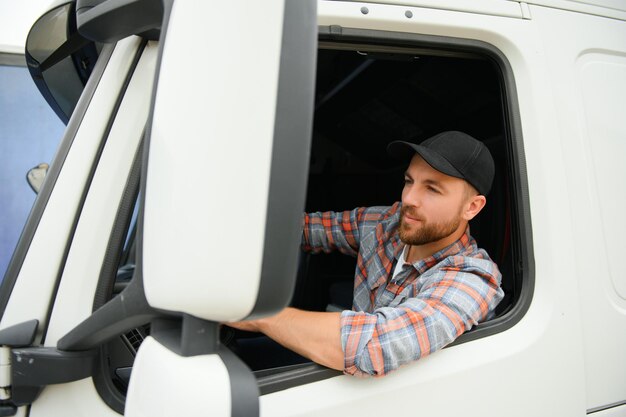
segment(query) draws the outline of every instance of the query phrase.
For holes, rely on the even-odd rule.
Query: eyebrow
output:
[[[441,189],[447,192],[447,188],[440,182],[432,179],[426,179],[422,181],[423,184],[432,185]],[[409,178],[413,180],[413,177],[406,171],[404,174],[404,176]]]
[[[437,187],[443,190],[446,190],[446,187],[440,182],[431,179],[427,179],[422,182],[425,184],[432,185]]]

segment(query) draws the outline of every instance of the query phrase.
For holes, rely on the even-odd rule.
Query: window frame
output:
[[[360,44],[378,47],[382,53],[385,49],[391,52],[422,49],[448,56],[479,55],[489,59],[495,64],[498,70],[503,106],[503,123],[509,191],[511,215],[511,247],[514,269],[514,279],[521,289],[512,300],[512,307],[500,316],[477,325],[470,331],[464,333],[448,346],[458,345],[506,331],[516,325],[523,317],[530,307],[534,290],[534,263],[528,186],[520,116],[514,75],[511,65],[503,53],[493,45],[479,40],[365,29],[342,28],[335,26],[319,26],[319,42],[326,45],[331,43],[338,46]],[[267,394],[341,375],[340,372],[310,362],[302,364],[288,366],[255,372],[261,395]]]
[[[499,71],[503,107],[504,138],[506,149],[506,163],[508,177],[511,211],[511,247],[514,269],[514,279],[519,288],[519,294],[514,294],[511,308],[500,316],[486,322],[478,324],[472,331],[464,333],[450,345],[456,345],[496,334],[508,330],[517,324],[529,309],[533,296],[535,281],[532,233],[526,163],[514,72],[506,56],[492,44],[477,40],[440,36],[365,29],[344,28],[335,26],[319,26],[319,42],[332,42],[337,45],[348,44],[364,44],[395,52],[399,49],[424,49],[457,56],[467,54],[484,56],[493,62]]]

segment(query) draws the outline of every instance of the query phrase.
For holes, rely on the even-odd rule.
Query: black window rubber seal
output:
[[[127,179],[122,196],[120,200],[111,232],[109,238],[94,297],[92,311],[95,311],[103,305],[111,298],[113,291],[118,269],[122,256],[127,234],[132,218],[135,205],[139,190],[139,184],[141,172],[141,162],[143,151],[143,141],[144,133],[136,151],[131,167],[130,173]]]
[[[48,171],[46,175],[46,180],[39,192],[32,207],[0,286],[0,318],[3,317],[5,311],[16,281],[29,248],[40,221],[62,168],[87,109],[91,101],[114,49],[115,45],[105,45],[101,51],[93,71],[76,106],[72,117],[67,126],[63,137]]]
[[[94,298],[92,311],[97,310],[111,298],[117,274],[117,269],[121,259],[126,237],[132,218],[135,204],[138,195],[141,171],[141,164],[143,153],[143,141],[144,133],[142,139],[136,151],[129,175],[119,204],[114,223],[107,246]],[[108,342],[100,347],[93,376],[94,384],[99,395],[106,404],[119,414],[123,414],[125,403],[125,397],[115,385],[109,373],[108,356]]]

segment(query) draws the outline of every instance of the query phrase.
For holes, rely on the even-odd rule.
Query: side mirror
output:
[[[40,163],[40,164],[30,169],[27,173],[27,181],[30,186],[35,193],[38,194],[44,181],[46,175],[49,168],[49,164],[45,163]]]
[[[67,124],[76,104],[95,65],[99,52],[98,45],[88,40],[79,34],[76,27],[75,3],[68,2],[52,9],[39,18],[32,27],[27,37],[25,55],[30,73],[37,87],[45,99],[61,120]]]
[[[151,40],[158,40],[164,13],[162,0],[76,0],[76,15],[78,31],[85,37],[95,41],[109,43],[116,42],[130,35],[138,35]]]

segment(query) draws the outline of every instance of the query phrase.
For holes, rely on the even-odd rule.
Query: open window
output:
[[[446,130],[464,131],[483,141],[495,158],[496,174],[486,208],[469,224],[472,235],[498,265],[503,275],[502,286],[506,296],[497,308],[495,318],[476,327],[453,343],[458,344],[505,330],[517,322],[528,307],[532,284],[529,261],[527,218],[523,218],[519,163],[519,126],[515,126],[516,98],[512,75],[505,58],[494,48],[485,43],[353,30],[344,30],[343,35],[331,34],[320,28],[314,124],[307,196],[306,211],[342,211],[359,207],[391,205],[400,199],[406,165],[388,156],[385,148],[393,140],[420,141]],[[352,308],[352,293],[356,259],[339,253],[314,255],[302,253],[292,306],[313,311],[340,311]],[[231,343],[257,375],[263,394],[335,375],[284,349],[262,336],[236,332]]]
[[[512,152],[511,136],[507,121],[507,95],[501,63],[483,50],[454,50],[454,44],[443,48],[423,43],[404,45],[360,42],[355,39],[348,42],[321,41],[318,57],[316,109],[306,211],[339,211],[368,206],[390,205],[399,200],[405,166],[387,155],[386,146],[394,140],[420,141],[446,130],[464,131],[483,141],[493,155],[496,165],[496,174],[486,207],[470,224],[471,233],[502,270],[506,297],[497,308],[500,317],[513,306],[520,296],[521,277],[514,267],[516,258],[515,249],[519,247],[519,233],[511,229],[518,223],[511,204],[514,200],[510,156]],[[351,308],[355,260],[340,254],[306,256],[293,303],[306,309]]]
[[[400,198],[405,165],[388,157],[385,151],[387,144],[394,140],[422,140],[444,130],[462,130],[483,141],[493,155],[496,165],[496,175],[486,208],[470,224],[471,233],[499,266],[502,273],[505,297],[496,310],[496,318],[473,329],[454,342],[462,343],[505,330],[517,322],[528,307],[532,287],[528,243],[527,220],[523,215],[520,177],[519,126],[515,125],[516,99],[512,76],[506,60],[491,46],[481,43],[419,36],[404,37],[365,31],[348,32],[345,36],[329,35],[324,28],[320,28],[314,122],[306,204],[306,211],[345,210],[360,206],[391,205]],[[262,395],[340,374],[317,365],[279,346],[264,336],[222,328],[221,341],[243,360],[255,374]],[[355,259],[340,254],[320,255],[301,254],[296,285],[291,305],[302,309],[318,311],[351,309]],[[146,324],[112,341],[102,349],[97,386],[103,397],[119,411],[122,407],[136,349],[151,329]],[[138,184],[130,182],[117,236],[115,273],[109,271],[107,276],[117,276],[115,285],[109,284],[97,307],[124,287],[134,268],[134,243],[133,214]]]

